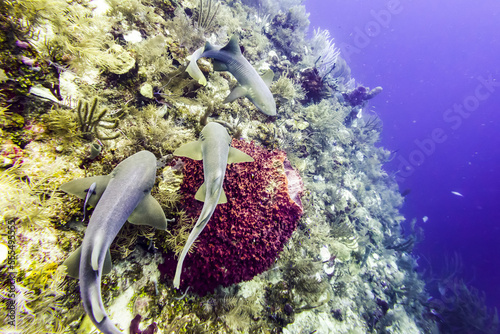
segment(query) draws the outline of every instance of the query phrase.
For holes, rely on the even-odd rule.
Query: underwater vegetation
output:
[[[455,253],[454,256],[445,258],[445,264],[441,269],[439,274],[432,274],[432,269],[430,273],[433,277],[427,280],[427,285],[432,297],[428,299],[428,316],[436,319],[440,333],[497,333],[500,328],[500,323],[497,308],[492,309],[488,307],[485,302],[485,295],[467,283],[461,278],[465,269],[459,255]]]
[[[485,305],[485,296],[476,289],[468,286],[463,280],[454,279],[448,281],[439,287],[440,295],[434,298],[429,301],[430,313],[436,319],[441,333],[497,333],[500,325],[498,314],[496,309],[492,310]]]
[[[103,278],[99,295],[110,324],[122,332],[143,333],[432,333],[443,327],[438,316],[430,314],[428,295],[410,252],[415,240],[404,236],[400,225],[404,220],[398,210],[404,201],[394,180],[381,167],[391,156],[389,151],[376,146],[383,122],[368,112],[370,102],[381,89],[368,89],[356,83],[328,31],[318,29],[308,38],[308,14],[301,0],[175,0],[113,0],[105,1],[26,0],[0,2],[0,243],[7,246],[9,231],[15,231],[15,280],[5,262],[0,263],[0,333],[92,333],[97,315],[81,302],[82,289],[61,265],[92,229],[89,219],[94,221],[103,213],[93,196],[66,196],[59,188],[69,181],[111,174],[119,164],[142,150],[150,151],[155,158],[150,191],[166,217],[175,219],[165,231],[125,223],[110,246],[113,266]],[[176,149],[199,138],[203,127],[211,122],[222,124],[233,137],[232,146],[250,155],[255,161],[227,166],[223,188],[229,202],[219,204],[186,258],[179,291],[171,284],[178,259],[204,203],[193,198],[203,181],[202,162],[173,156]],[[254,111],[260,107],[237,87],[250,85],[210,57],[201,57],[196,64],[207,83],[204,87],[186,71],[192,54],[208,45],[226,45],[235,36],[239,53],[258,76],[273,71],[275,80],[265,75],[265,95],[272,94],[275,117]],[[453,290],[468,304],[481,300],[457,286]],[[8,322],[6,311],[14,303],[17,311],[16,327]],[[452,306],[445,301],[444,307],[432,306],[446,318]],[[235,90],[246,97],[224,102]],[[475,318],[492,323],[484,311]]]

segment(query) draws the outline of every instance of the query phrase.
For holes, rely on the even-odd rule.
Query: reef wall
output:
[[[111,247],[114,268],[102,281],[102,298],[110,319],[124,332],[139,333],[315,333],[431,333],[436,325],[427,314],[425,286],[415,271],[416,262],[411,253],[413,239],[402,236],[399,208],[403,201],[394,179],[381,168],[392,153],[376,145],[383,123],[366,107],[373,91],[356,84],[327,31],[318,30],[308,39],[309,18],[302,1],[188,0],[123,0],[95,1],[27,0],[0,2],[0,128],[1,150],[0,199],[1,243],[12,248],[1,265],[0,333],[12,333],[15,326],[22,333],[90,333],[93,327],[81,304],[77,280],[67,277],[62,262],[81,243],[88,219],[83,221],[83,201],[64,194],[58,186],[76,178],[110,173],[119,162],[142,149],[152,151],[158,160],[158,178],[152,193],[168,217],[177,221],[166,231],[126,224]],[[194,251],[190,266],[197,268],[178,292],[172,286],[172,276],[160,273],[183,247],[200,204],[186,197],[201,180],[201,164],[173,159],[172,152],[182,144],[196,139],[207,121],[217,121],[227,126],[236,147],[262,150],[260,159],[275,159],[268,174],[227,172],[226,193],[250,204],[234,220],[230,208],[219,208],[211,223],[232,221],[230,225],[211,226]],[[262,115],[248,98],[222,103],[236,82],[231,73],[214,71],[211,59],[200,59],[198,65],[208,81],[204,87],[185,72],[189,55],[207,42],[224,46],[232,35],[238,36],[242,54],[260,74],[271,68],[276,76],[270,88],[277,105],[277,117]],[[300,175],[305,190],[298,196],[274,198],[267,215],[252,216],[240,226],[237,222],[252,214],[253,199],[237,194],[238,177],[255,178],[268,194],[279,194],[286,173],[296,189],[303,187],[295,173]],[[235,255],[247,259],[248,268],[210,267],[218,264],[216,257]],[[198,254],[213,244],[214,235],[233,246]],[[261,189],[244,188],[245,195],[262,196]],[[15,322],[8,317],[15,308]],[[15,243],[9,243],[9,235],[15,235]]]

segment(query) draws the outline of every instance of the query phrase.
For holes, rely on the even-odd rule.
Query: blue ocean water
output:
[[[381,145],[395,152],[395,158],[384,166],[387,171],[396,175],[401,191],[410,190],[402,210],[408,222],[417,218],[416,228],[423,228],[425,238],[414,248],[414,254],[419,257],[420,269],[428,280],[438,277],[456,258],[460,259],[461,267],[458,276],[471,286],[485,292],[487,305],[500,308],[500,134],[500,1],[488,0],[473,3],[465,0],[421,1],[399,0],[307,0],[305,4],[310,16],[311,28],[328,29],[351,69],[357,83],[370,87],[382,86],[385,90],[370,102],[369,110],[378,114],[384,123]]]

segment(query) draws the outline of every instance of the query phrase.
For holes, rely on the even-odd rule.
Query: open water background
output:
[[[357,83],[373,88],[380,85],[385,90],[371,101],[367,111],[376,112],[384,123],[381,145],[397,152],[394,160],[384,166],[388,172],[397,173],[400,190],[411,189],[401,210],[409,222],[414,217],[418,219],[417,226],[424,229],[425,238],[413,251],[419,258],[420,270],[425,271],[427,279],[439,275],[449,260],[458,254],[462,262],[461,277],[472,286],[485,291],[487,305],[500,308],[500,30],[500,2],[496,0],[471,1],[459,0],[396,0],[305,0],[306,11],[310,12],[311,30],[319,27],[330,31],[348,64]],[[425,216],[429,217],[426,223],[421,219]],[[452,191],[460,193],[463,197],[453,194]]]

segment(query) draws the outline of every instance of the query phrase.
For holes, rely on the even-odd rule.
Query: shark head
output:
[[[257,108],[260,111],[266,115],[271,116],[275,116],[277,115],[276,108],[276,104],[274,99],[272,95],[269,94],[269,97],[266,93],[266,95],[261,95],[254,97],[248,97]]]
[[[210,122],[202,129],[200,138],[201,140],[205,140],[208,138],[217,138],[218,140],[228,144],[228,146],[231,142],[231,138],[227,131],[225,127],[218,123],[214,122]]]

